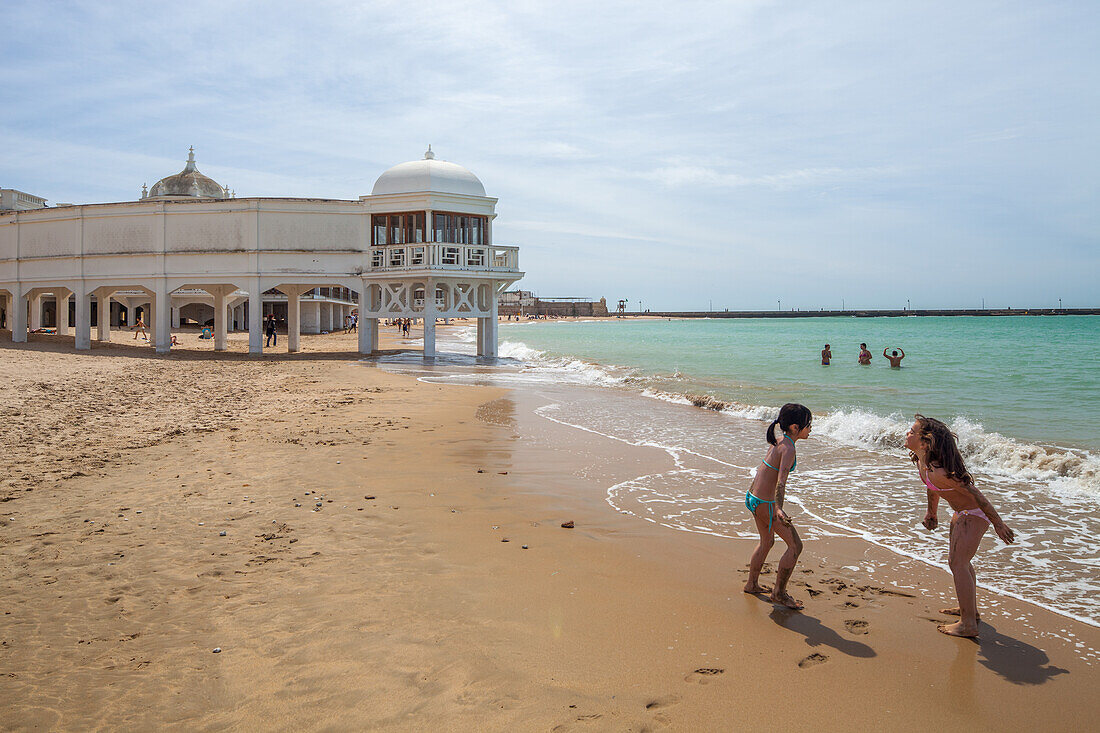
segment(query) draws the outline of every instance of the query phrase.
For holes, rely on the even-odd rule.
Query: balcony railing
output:
[[[368,271],[376,272],[422,270],[450,270],[504,272],[516,272],[519,268],[518,246],[481,245],[440,243],[414,243],[370,247]]]

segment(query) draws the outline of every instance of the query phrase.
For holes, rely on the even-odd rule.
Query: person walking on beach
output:
[[[860,343],[860,352],[858,358],[858,363],[861,365],[870,365],[872,359],[872,355],[867,348],[867,343]]]
[[[796,530],[783,508],[787,477],[797,464],[795,442],[809,437],[812,418],[810,410],[801,404],[789,403],[781,408],[779,416],[766,430],[766,440],[771,446],[757,471],[751,488],[746,495],[746,506],[754,518],[760,539],[750,558],[748,578],[744,587],[744,593],[763,594],[768,590],[759,584],[759,574],[778,533],[788,547],[779,561],[775,585],[769,595],[770,600],[791,609],[800,610],[805,606],[787,593],[787,586],[803,546]]]
[[[822,365],[829,365],[831,361],[831,350],[829,344],[825,344],[824,348],[821,353]]]
[[[134,340],[137,340],[139,333],[143,339],[148,340],[148,336],[146,330],[146,325],[143,320],[143,316],[137,316],[137,321],[135,325],[131,327],[131,330],[135,332]]]
[[[979,616],[976,603],[976,576],[972,562],[986,529],[991,525],[999,538],[1007,544],[1014,543],[1014,532],[1003,521],[987,499],[975,486],[971,475],[966,469],[959,451],[956,437],[943,422],[917,414],[906,436],[906,447],[927,490],[927,512],[921,525],[932,531],[938,526],[937,512],[939,499],[943,498],[954,510],[950,525],[948,563],[953,576],[959,607],[942,609],[942,613],[961,617],[958,623],[938,626],[939,631],[952,636],[977,637]]]
[[[891,355],[886,354],[888,349],[884,348],[883,355],[889,361],[892,368],[900,368],[902,359],[904,360],[905,354],[903,349],[893,350]],[[901,352],[899,357],[899,351]]]
[[[277,344],[277,333],[276,328],[277,324],[275,315],[272,313],[268,315],[265,328],[266,339],[265,344],[265,348]]]

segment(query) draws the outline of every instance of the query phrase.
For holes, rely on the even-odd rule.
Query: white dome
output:
[[[428,192],[460,194],[485,197],[485,190],[483,184],[474,174],[461,165],[436,159],[429,146],[428,151],[423,159],[402,163],[387,170],[376,180],[371,195],[405,193]]]

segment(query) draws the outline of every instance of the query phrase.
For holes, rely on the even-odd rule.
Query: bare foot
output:
[[[954,624],[946,625],[941,625],[936,628],[941,632],[947,635],[968,638],[978,638],[978,630],[977,626],[971,627],[960,621]]]
[[[802,610],[805,605],[801,602],[796,600],[788,594],[784,593],[778,596],[773,592],[771,596],[769,597],[772,602],[794,610]]]
[[[940,610],[940,614],[941,613],[945,615],[956,616],[960,616],[962,615],[960,607],[953,607],[951,608],[945,608]],[[980,612],[976,613],[976,618],[980,620]]]
[[[744,593],[755,594],[765,594],[771,592],[771,588],[755,583],[747,582],[743,589]]]

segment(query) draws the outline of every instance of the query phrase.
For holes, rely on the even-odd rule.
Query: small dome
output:
[[[436,159],[430,146],[423,159],[402,163],[387,170],[376,180],[371,195],[426,192],[462,194],[482,197],[486,196],[483,184],[474,174],[461,165]]]
[[[188,161],[183,171],[177,174],[163,178],[150,189],[148,194],[148,198],[167,197],[226,198],[225,189],[212,179],[200,173],[195,166],[193,147],[189,151]]]

